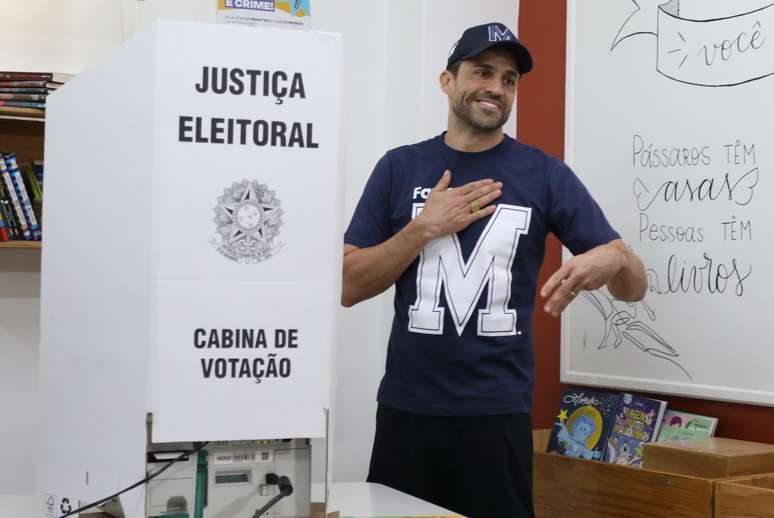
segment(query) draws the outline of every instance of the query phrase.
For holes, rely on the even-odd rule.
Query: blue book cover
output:
[[[547,449],[548,453],[555,452],[567,456],[595,460],[602,460],[607,442],[619,404],[620,395],[611,393],[581,389],[569,389],[564,392],[557,417]]]
[[[23,215],[27,223],[33,240],[41,240],[41,232],[39,223],[33,209],[32,204],[16,160],[16,156],[13,152],[2,156],[5,162],[7,170],[11,178],[13,187],[23,211]]]
[[[606,462],[641,468],[643,458],[642,451],[644,443],[655,441],[658,436],[661,424],[667,404],[665,401],[624,393],[621,397],[621,401],[608,442],[605,457]]]
[[[33,160],[31,165],[37,179],[37,180],[42,192],[43,187],[44,173],[44,162],[41,160]]]
[[[14,213],[21,237],[25,240],[32,240],[32,235],[24,214],[24,210],[19,199],[10,173],[6,165],[4,157],[0,154],[0,179],[3,183],[4,191],[5,196],[9,202],[10,206]]]
[[[45,102],[22,101],[10,100],[0,100],[0,106],[16,107],[31,108],[41,109],[45,109],[46,105]]]

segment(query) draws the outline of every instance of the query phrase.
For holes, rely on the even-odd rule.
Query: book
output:
[[[46,105],[42,102],[24,101],[0,100],[0,106],[32,108],[44,109]]]
[[[10,240],[22,240],[23,237],[20,232],[20,228],[17,223],[13,208],[10,202],[6,197],[4,191],[0,196],[0,213],[1,211],[6,225],[6,230]]]
[[[32,236],[24,215],[24,213],[14,187],[11,177],[4,160],[0,157],[0,179],[3,183],[4,191],[4,196],[8,206],[9,212],[13,214],[13,219],[12,221],[18,232],[18,239],[31,240]]]
[[[13,189],[15,193],[22,210],[22,218],[26,223],[28,227],[31,239],[38,240],[41,238],[41,232],[29,195],[27,191],[20,171],[14,153],[10,153],[1,156],[5,167],[3,174],[7,173],[11,179],[11,186],[6,185],[9,190]],[[0,170],[3,170],[3,165],[0,165]]]
[[[32,160],[31,166],[33,170],[38,181],[38,184],[42,193],[43,192],[44,170],[44,164],[43,160]]]
[[[60,83],[64,83],[74,76],[71,74],[46,72],[9,71],[0,71],[0,81],[50,81]]]
[[[45,94],[14,93],[4,93],[0,92],[0,100],[9,100],[28,101],[32,101],[43,102],[47,99]]]
[[[665,413],[657,440],[659,442],[674,440],[682,440],[699,439],[713,437],[718,423],[718,418],[668,409]]]
[[[8,236],[9,240],[16,240],[21,239],[19,233],[18,226],[15,219],[14,212],[6,195],[2,178],[0,178],[0,215],[3,219],[6,232]]]
[[[642,466],[643,456],[643,444],[656,441],[662,421],[668,402],[628,393],[622,393],[620,403],[608,441],[604,461],[621,465],[626,465],[638,468]]]
[[[27,185],[29,195],[33,202],[42,202],[42,192],[37,178],[33,169],[32,164],[28,164],[21,167],[22,176],[23,176],[26,187]]]
[[[42,231],[42,191],[38,182],[31,164],[27,164],[21,167],[22,176],[29,195],[31,199],[33,210]]]
[[[12,87],[17,88],[30,88],[50,90],[54,90],[60,87],[62,83],[58,83],[49,81],[0,81],[0,88],[8,88]]]
[[[34,197],[28,190],[22,173],[19,167],[14,153],[2,155],[12,180],[24,212],[33,239],[38,240],[41,238],[41,230],[38,217],[35,212],[33,202]]]
[[[29,94],[46,95],[50,92],[44,88],[20,87],[0,87],[0,93],[5,94]]]
[[[593,460],[602,460],[607,442],[619,404],[620,395],[611,393],[572,388],[563,393],[558,413],[547,448],[547,453],[556,452],[562,455]]]
[[[6,228],[6,224],[4,215],[2,210],[0,210],[0,242],[4,242],[10,239],[8,231]]]

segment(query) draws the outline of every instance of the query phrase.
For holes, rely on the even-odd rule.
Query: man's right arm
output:
[[[423,211],[399,232],[387,240],[375,246],[359,248],[349,244],[344,245],[342,289],[342,305],[348,307],[379,294],[389,288],[412,263],[430,240],[460,231],[475,221],[492,214],[496,208],[489,204],[500,196],[502,184],[494,182],[490,179],[473,182],[454,189],[448,189],[451,179],[451,171],[446,171],[428,198]],[[470,207],[478,205],[478,210],[472,211]]]
[[[430,234],[416,218],[390,239],[378,245],[365,248],[359,248],[349,244],[344,244],[342,295],[341,305],[348,307],[379,294],[391,286],[416,258],[431,238]]]

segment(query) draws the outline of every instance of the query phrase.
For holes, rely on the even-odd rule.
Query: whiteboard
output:
[[[774,406],[774,317],[767,308],[774,292],[774,241],[770,216],[774,211],[774,4],[771,0],[637,0],[568,1],[566,159],[599,202],[613,226],[646,266],[649,289],[643,302],[629,304],[613,300],[605,289],[581,294],[564,313],[562,321],[561,380],[568,382]]]

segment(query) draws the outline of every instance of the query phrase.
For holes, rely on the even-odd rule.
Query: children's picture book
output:
[[[557,452],[562,455],[593,460],[602,460],[607,442],[619,404],[619,395],[605,392],[580,389],[569,389],[564,392],[548,446],[547,452]]]
[[[656,441],[667,406],[666,401],[654,399],[628,393],[622,393],[619,407],[615,417],[613,428],[608,439],[605,455],[605,462],[641,468],[643,457],[642,453],[643,444]]]
[[[660,431],[657,441],[681,440],[700,439],[714,436],[718,420],[717,418],[668,409],[664,416]]]

